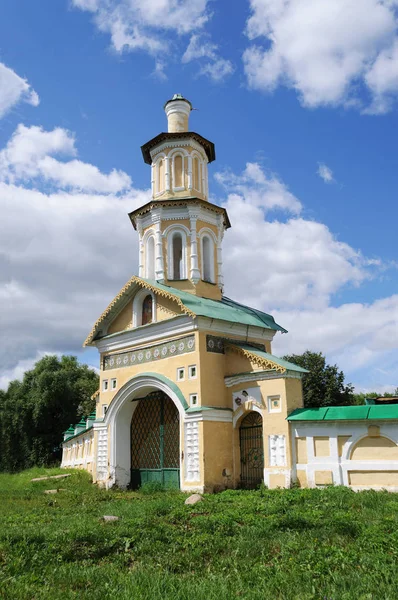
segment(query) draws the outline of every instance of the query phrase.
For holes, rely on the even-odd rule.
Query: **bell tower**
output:
[[[129,214],[130,219],[139,236],[139,276],[165,284],[196,295],[219,300],[222,296],[223,283],[222,268],[222,243],[224,232],[230,225],[226,210],[208,201],[208,164],[216,159],[214,144],[197,133],[189,131],[189,119],[192,108],[191,103],[178,93],[164,105],[169,131],[161,133],[141,147],[144,161],[151,166],[151,180],[152,198],[150,202]]]

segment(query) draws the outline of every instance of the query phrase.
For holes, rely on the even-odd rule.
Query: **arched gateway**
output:
[[[131,424],[131,479],[130,486],[134,489],[147,482],[157,482],[165,487],[180,488],[179,441],[179,413],[173,401],[162,391],[153,391],[143,398],[138,398],[133,401],[138,404],[133,413]]]
[[[241,422],[239,431],[240,443],[241,475],[240,479],[242,488],[255,488],[264,481],[264,461],[263,438],[263,422],[262,415],[257,412],[250,412]]]
[[[116,484],[124,488],[129,486],[136,487],[147,481],[158,481],[166,486],[179,487],[180,482],[182,429],[185,411],[188,406],[183,395],[177,385],[161,374],[144,373],[129,380],[117,393],[106,414],[104,425],[109,431],[110,440],[109,455],[110,479],[108,485]]]

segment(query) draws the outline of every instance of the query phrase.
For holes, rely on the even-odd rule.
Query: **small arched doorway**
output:
[[[250,412],[242,421],[239,428],[240,446],[240,454],[241,472],[240,481],[243,488],[251,489],[255,488],[263,482],[264,474],[264,458],[263,429],[262,416],[256,412]]]
[[[180,485],[179,437],[179,412],[173,401],[163,391],[153,391],[143,398],[138,398],[132,401],[138,403],[133,413],[131,424],[131,487],[135,489],[146,482],[157,482],[165,487],[178,489]]]

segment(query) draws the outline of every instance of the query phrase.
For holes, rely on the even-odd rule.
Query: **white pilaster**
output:
[[[169,158],[167,155],[164,160],[165,160],[165,188],[167,192],[170,192],[170,186],[171,188],[170,179],[170,175]]]
[[[155,164],[152,163],[151,168],[151,184],[152,196],[154,199],[156,191],[155,188],[155,171],[156,167]]]
[[[191,190],[192,188],[192,157],[189,153],[188,158],[188,189]]]
[[[144,277],[144,251],[143,234],[143,230],[141,224],[137,222],[137,229],[139,236],[139,277]]]
[[[190,274],[189,278],[195,283],[199,282],[200,278],[200,274],[198,256],[197,227],[196,229],[197,220],[197,216],[190,211],[190,242]]]
[[[161,229],[161,209],[153,213],[153,220],[155,224],[155,275],[157,281],[163,282],[165,278],[164,268],[163,245],[163,241]]]
[[[218,285],[222,292],[223,291],[224,283],[223,277],[222,260],[222,243],[224,231],[223,225],[221,222],[221,218],[219,218],[218,234],[217,249],[217,265],[218,281]]]

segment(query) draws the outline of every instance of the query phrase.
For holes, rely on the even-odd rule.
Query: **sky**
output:
[[[138,271],[138,240],[126,214],[149,200],[150,169],[142,160],[140,146],[168,127],[162,105],[175,93],[181,93],[194,104],[190,127],[215,143],[217,160],[209,166],[210,200],[226,207],[233,227],[224,236],[225,295],[271,313],[290,333],[274,337],[273,354],[322,351],[330,363],[337,364],[359,391],[393,391],[398,385],[398,296],[397,225],[398,155],[396,149],[398,117],[398,0],[240,0],[16,0],[0,3],[0,298],[1,356],[0,387],[4,388],[47,353],[70,353],[94,368],[99,364],[97,350],[81,347],[94,322],[127,280]]]

